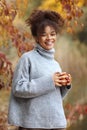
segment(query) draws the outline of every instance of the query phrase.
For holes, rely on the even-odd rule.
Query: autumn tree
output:
[[[10,46],[9,43],[9,42],[16,48],[18,56],[20,57],[23,53],[32,49],[33,49],[33,44],[31,44],[32,40],[31,41],[32,37],[28,30],[25,30],[21,31],[20,29],[15,26],[14,25],[14,21],[17,17],[19,19],[23,17],[24,17],[26,12],[29,14],[28,10],[29,4],[31,4],[31,8],[33,7],[32,2],[34,1],[35,3],[35,0],[15,0],[17,1],[9,0],[0,0],[0,50],[2,50],[2,48],[6,48]],[[65,30],[70,33],[74,33],[73,26],[77,27],[78,25],[81,27],[85,26],[82,24],[84,23],[79,22],[79,20],[84,13],[81,7],[81,6],[85,6],[87,3],[87,1],[85,0],[79,0],[81,1],[75,0],[41,0],[43,1],[36,0],[38,1],[37,3],[39,4],[34,3],[36,7],[37,6],[41,4],[42,5],[37,8],[42,9],[51,9],[59,12],[64,17],[65,21]],[[12,68],[13,64],[8,59],[6,55],[6,54],[1,51],[0,52],[0,89],[3,88],[7,88],[11,87],[12,83],[13,70]],[[68,103],[65,107],[66,112],[68,116],[67,117],[68,121],[71,121],[72,125],[75,118],[76,119],[81,119],[82,113],[87,114],[87,105],[83,107],[82,106],[77,104],[76,107],[73,106],[69,104]],[[3,120],[1,115],[0,120],[2,123],[1,125],[3,130],[5,129],[6,130],[5,126],[3,122],[7,122],[6,121],[4,117]],[[77,112],[77,115],[75,115],[75,112]],[[3,113],[2,114],[3,116]]]
[[[78,25],[79,27],[82,28],[84,27],[84,24],[78,20],[83,16],[83,12],[84,13],[82,8],[80,7],[85,6],[86,6],[87,3],[86,0],[79,0],[81,1],[77,0],[50,0],[52,1],[48,0],[46,1],[42,1],[42,3],[40,7],[38,8],[41,9],[48,9],[52,8],[51,9],[56,11],[60,13],[65,20],[65,27],[66,31],[70,33],[74,33],[74,31],[75,31],[73,27],[74,26],[77,28]]]
[[[4,47],[8,47],[9,45],[9,39],[16,48],[18,53],[18,56],[21,56],[24,52],[32,49],[34,47],[30,44],[31,34],[30,36],[29,32],[25,31],[21,32],[19,29],[14,26],[13,22],[16,16],[18,15],[18,17],[25,15],[21,12],[24,12],[23,10],[19,11],[18,12],[18,7],[20,10],[20,6],[23,6],[23,4],[21,5],[19,0],[17,0],[15,4],[11,2],[9,3],[8,4],[5,0],[1,0],[0,3],[0,31],[1,34],[0,39],[0,48]],[[4,53],[0,51],[0,88],[12,86],[11,85],[13,70],[12,72],[12,66],[11,62],[7,59],[5,54],[2,54]],[[24,5],[24,11],[25,10],[26,3],[27,2],[29,1],[25,0],[27,1],[25,2],[26,1],[23,1],[25,6]]]
[[[18,56],[20,56],[25,52],[30,50],[33,49],[33,44],[31,44],[31,40],[32,38],[30,33],[29,32],[29,31],[24,30],[22,31],[16,27],[14,25],[14,21],[16,18],[16,17],[20,18],[23,17],[26,12],[29,2],[32,2],[32,0],[17,0],[14,2],[10,0],[11,1],[1,0],[0,1],[0,34],[1,32],[0,39],[0,48],[4,47],[8,47],[9,45],[9,41],[11,42],[13,46],[17,49]],[[41,9],[50,9],[55,10],[61,13],[65,20],[65,24],[67,32],[71,33],[74,31],[72,27],[71,23],[73,20],[74,25],[76,25],[78,24],[78,20],[83,14],[83,10],[79,7],[85,4],[85,0],[81,0],[80,2],[77,0],[49,0],[47,1],[42,1],[43,5],[38,8]],[[0,51],[0,88],[2,88],[6,86],[11,86],[12,74],[13,74],[12,67],[12,63],[9,61],[4,53]],[[81,26],[83,26],[82,22],[81,24],[80,22]]]

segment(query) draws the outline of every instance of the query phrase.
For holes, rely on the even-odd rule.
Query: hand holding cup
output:
[[[60,72],[62,73],[56,72],[54,75],[54,82],[56,86],[61,86],[59,87],[64,86],[66,86],[71,84],[71,79],[72,79],[70,74],[68,74],[65,72]]]

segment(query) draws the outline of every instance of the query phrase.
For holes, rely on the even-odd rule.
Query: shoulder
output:
[[[35,54],[34,50],[33,48],[33,50],[26,52],[23,54],[22,55],[19,60],[27,60],[31,58],[31,56],[32,58],[34,54],[35,56],[34,52]]]
[[[18,61],[17,66],[24,64],[25,66],[25,64],[29,64],[30,62],[30,58],[31,60],[34,54],[34,50],[32,50],[27,52],[26,52],[22,54]]]
[[[31,56],[32,55],[34,55],[34,48],[33,50],[26,52],[23,54],[22,55],[20,58],[27,58]]]

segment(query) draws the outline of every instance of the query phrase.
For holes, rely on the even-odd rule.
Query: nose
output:
[[[51,36],[49,35],[47,35],[47,40],[50,40],[51,38]]]

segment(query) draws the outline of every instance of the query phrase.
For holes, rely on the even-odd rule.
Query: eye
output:
[[[46,36],[46,32],[45,34],[44,32],[39,35],[43,37]]]
[[[51,36],[55,36],[57,34],[55,33],[51,33]]]

